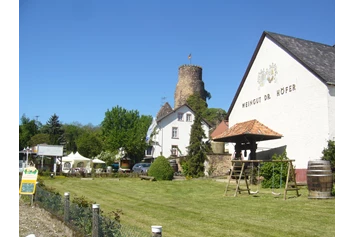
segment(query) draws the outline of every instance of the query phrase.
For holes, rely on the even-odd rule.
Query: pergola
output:
[[[256,156],[257,142],[275,139],[281,139],[282,135],[274,131],[268,127],[258,121],[259,120],[253,119],[255,120],[250,120],[245,122],[237,123],[222,133],[212,138],[213,141],[220,142],[228,142],[235,143],[235,158],[240,159],[240,154],[242,150],[250,150],[250,160],[256,160]]]

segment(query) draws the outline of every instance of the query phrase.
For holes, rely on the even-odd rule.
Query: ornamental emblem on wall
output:
[[[268,69],[261,69],[259,73],[258,74],[258,78],[257,80],[259,85],[259,89],[264,86],[266,82],[273,83],[271,82],[276,82],[277,80],[276,76],[278,72],[277,71],[277,67],[275,63],[272,63],[269,67]]]

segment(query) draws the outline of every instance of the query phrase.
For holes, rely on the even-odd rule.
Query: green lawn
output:
[[[228,192],[229,196],[224,196],[226,183],[220,182],[210,179],[205,179],[174,181],[159,181],[153,182],[136,178],[96,178],[92,180],[82,180],[78,178],[68,178],[58,177],[54,179],[46,179],[44,183],[47,187],[52,187],[62,195],[66,192],[70,192],[71,200],[75,197],[83,197],[100,205],[101,210],[107,215],[112,211],[122,209],[121,220],[122,225],[133,226],[149,232],[152,225],[161,225],[164,237],[186,236],[191,237],[264,236],[298,236],[302,237],[309,236],[335,236],[335,199],[308,199],[308,192],[307,187],[301,187],[300,196],[295,198],[295,191],[288,191],[287,200],[283,200],[283,195],[277,196],[272,195],[270,189],[260,189],[259,194],[254,196],[244,192],[233,198],[233,191]],[[256,191],[256,186],[251,189]],[[283,194],[283,190],[279,191]]]

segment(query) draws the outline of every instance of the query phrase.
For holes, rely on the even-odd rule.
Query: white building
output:
[[[169,104],[165,103],[157,114],[157,118],[153,120],[152,124],[148,130],[147,141],[151,146],[146,151],[146,158],[155,158],[161,155],[167,158],[177,158],[186,156],[188,153],[187,147],[189,146],[191,127],[195,118],[195,113],[186,103],[173,110]],[[210,125],[204,120],[202,122],[202,127],[205,132],[206,138],[204,142],[208,141]]]
[[[258,44],[228,111],[227,116],[230,128],[235,124],[255,119],[283,136],[281,139],[262,141],[257,144],[257,152],[285,146],[288,158],[295,160],[296,174],[297,181],[302,182],[307,180],[306,174],[308,161],[321,158],[323,149],[327,146],[327,140],[335,140],[335,47],[315,42],[269,32],[263,32]],[[229,147],[230,154],[234,151],[233,147]]]

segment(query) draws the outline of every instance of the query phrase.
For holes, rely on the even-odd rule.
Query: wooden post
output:
[[[256,153],[257,145],[255,139],[251,139],[250,143],[251,147],[250,152],[251,150],[250,159],[252,160],[256,160]]]
[[[99,213],[100,207],[99,209],[99,204],[92,204],[93,219],[92,220],[92,237],[99,237]]]
[[[37,196],[39,196],[35,193],[37,193],[37,188],[39,185],[39,181],[36,181],[36,188],[35,192],[32,196],[32,200],[31,205],[32,207],[33,203],[37,201]]]
[[[70,205],[70,194],[69,192],[65,192],[64,195],[64,222],[68,222],[69,221]]]

